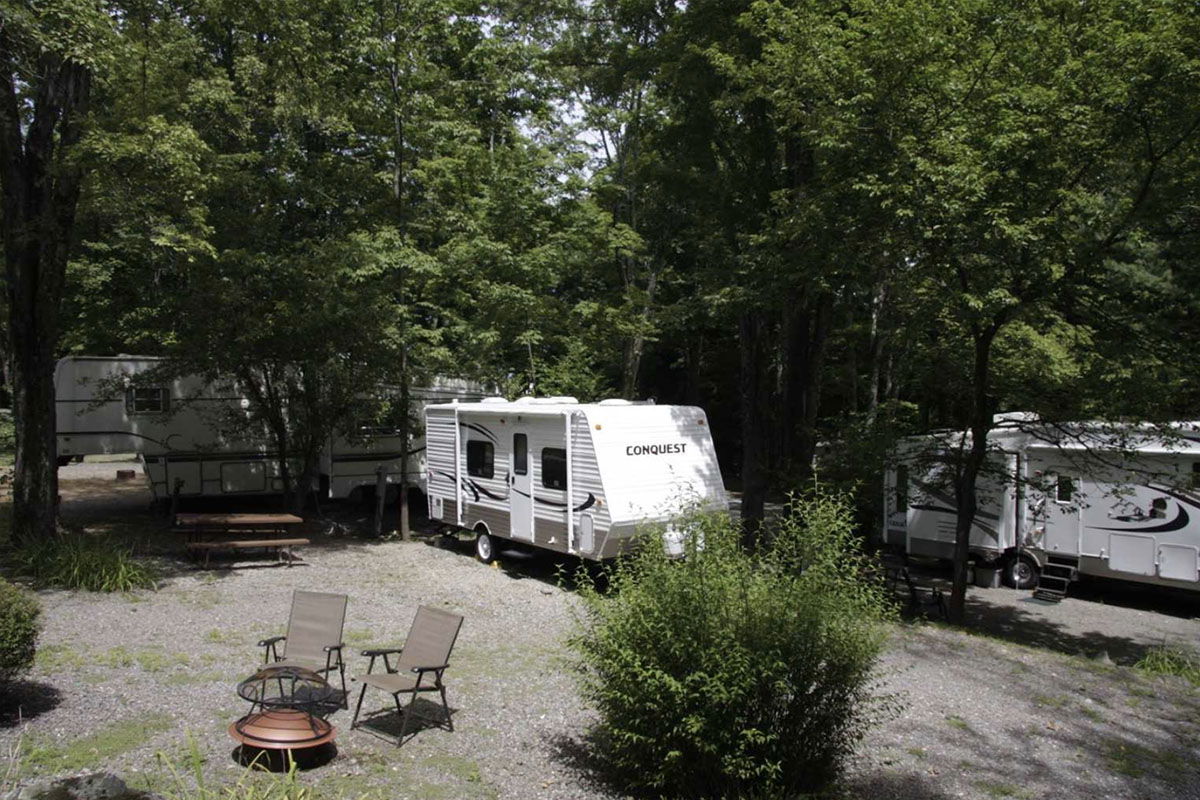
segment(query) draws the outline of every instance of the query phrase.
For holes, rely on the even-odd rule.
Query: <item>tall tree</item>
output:
[[[9,368],[16,428],[16,471],[14,481],[13,534],[19,541],[48,537],[55,533],[57,491],[54,371],[66,266],[75,238],[75,215],[84,175],[74,156],[84,132],[94,76],[111,23],[101,4],[84,0],[45,3],[5,2],[0,8],[0,176],[8,321]]]

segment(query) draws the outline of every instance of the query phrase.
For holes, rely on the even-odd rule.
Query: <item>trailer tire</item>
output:
[[[1003,575],[1005,585],[1018,590],[1027,590],[1036,588],[1040,570],[1035,559],[1023,553],[1011,556],[1005,561]]]
[[[498,549],[496,544],[496,540],[484,529],[477,530],[475,545],[475,553],[478,560],[485,564],[490,564],[495,561]]]

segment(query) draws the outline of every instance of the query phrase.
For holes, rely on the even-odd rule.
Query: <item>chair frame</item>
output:
[[[325,654],[325,666],[313,670],[327,677],[336,669],[339,673],[342,693],[341,708],[348,710],[348,692],[345,673],[345,663],[342,656],[344,643],[333,644],[322,647]],[[277,635],[259,641],[258,646],[264,648],[263,661],[264,665],[287,660],[286,646],[282,657],[278,651],[278,644],[287,640],[287,635]]]
[[[448,660],[444,664],[410,666],[409,670],[417,676],[411,688],[390,692],[401,720],[401,731],[394,743],[398,746],[402,745],[408,733],[411,718],[415,716],[439,725],[443,720],[417,713],[413,708],[419,693],[437,692],[440,696],[446,729],[452,733],[454,729],[451,711],[448,704],[443,675],[449,664]],[[388,657],[393,655],[400,656],[404,647],[363,649],[361,655],[370,659],[367,674],[372,674],[377,658],[382,658],[386,674],[399,674],[399,662],[394,668]],[[351,724],[351,730],[359,726],[359,718],[368,684],[363,682]],[[401,694],[411,695],[407,705],[402,706],[400,699]],[[432,675],[432,683],[422,684],[428,675]],[[390,740],[385,734],[378,734],[382,738]],[[453,639],[449,651],[453,650]]]

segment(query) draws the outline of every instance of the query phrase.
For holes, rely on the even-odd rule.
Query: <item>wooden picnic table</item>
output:
[[[188,553],[194,556],[204,555],[204,565],[208,566],[210,553],[218,548],[236,550],[258,548],[275,552],[277,558],[281,558],[286,548],[289,567],[294,559],[291,547],[310,544],[310,540],[306,538],[286,538],[289,528],[303,523],[302,517],[289,514],[214,513],[180,513],[175,516],[175,530],[186,534],[188,538],[186,546]],[[247,539],[229,537],[254,533],[258,538]],[[217,534],[225,538],[204,539],[203,536]],[[265,533],[269,538],[262,538]]]

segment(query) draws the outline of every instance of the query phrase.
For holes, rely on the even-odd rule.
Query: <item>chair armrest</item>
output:
[[[365,657],[376,657],[384,655],[401,653],[403,648],[379,648],[375,649],[363,649],[360,654]]]
[[[263,647],[268,647],[286,639],[286,635],[279,635],[262,640],[258,642],[258,646]]]
[[[433,666],[414,666],[409,669],[415,673],[420,673],[430,671],[440,671],[448,668],[449,663]]]
[[[336,651],[340,651],[344,647],[344,643],[338,643],[340,644],[326,646],[323,648],[324,652],[329,653]]]

